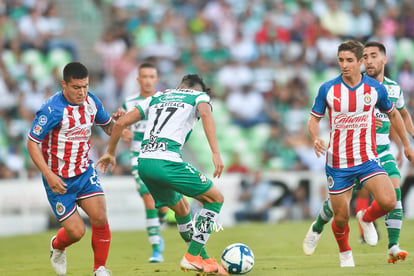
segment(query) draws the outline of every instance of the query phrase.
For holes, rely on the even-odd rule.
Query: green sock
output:
[[[193,232],[193,225],[191,219],[191,215],[189,214],[186,216],[175,216],[177,222],[177,226],[179,231],[179,233],[182,238],[186,243],[190,243],[191,241],[192,236]]]
[[[329,198],[324,201],[323,205],[320,210],[315,223],[312,228],[314,232],[320,233],[323,231],[324,227],[324,225],[328,223],[331,219],[333,217],[333,213],[330,201],[330,199]]]
[[[147,210],[146,211],[146,222],[148,238],[153,250],[159,250],[160,237],[160,233],[159,229],[160,225],[158,215],[158,210],[156,209],[149,209]]]
[[[208,259],[210,258],[208,254],[207,255],[207,251],[205,247],[203,247],[200,252],[200,257],[201,255],[202,259]]]
[[[395,189],[397,200],[397,202],[395,208],[385,216],[385,221],[388,234],[388,248],[391,248],[393,245],[398,244],[400,233],[402,227],[403,209],[401,201],[401,192],[400,188],[396,188],[398,189]]]
[[[199,214],[196,219],[196,224],[194,229],[194,233],[189,247],[187,252],[192,255],[196,256],[200,254],[208,240],[213,229],[214,224],[222,207],[222,203],[204,203],[202,208]]]

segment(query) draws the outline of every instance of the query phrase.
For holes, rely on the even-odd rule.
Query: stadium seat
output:
[[[411,54],[414,53],[414,41],[411,40],[407,38],[403,38],[398,41],[396,50],[396,54],[395,58],[396,68],[400,68],[402,64],[405,60],[406,60],[410,61],[414,66],[414,56]]]
[[[39,63],[37,64],[33,64],[32,66],[33,76],[36,81],[41,82],[47,79],[50,75],[50,71],[48,66],[44,63]]]
[[[14,53],[10,50],[4,49],[2,52],[1,57],[4,64],[6,68],[8,68],[16,63],[16,57]]]
[[[62,71],[64,66],[68,63],[72,61],[72,57],[70,53],[66,50],[61,48],[56,48],[47,53],[46,58],[47,63],[51,71],[54,67],[58,67],[59,71]]]
[[[22,52],[22,62],[27,65],[31,65],[34,66],[36,65],[43,64],[45,59],[43,53],[36,49],[28,49]]]

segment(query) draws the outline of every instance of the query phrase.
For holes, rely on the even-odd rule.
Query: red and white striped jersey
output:
[[[377,81],[363,74],[362,80],[356,87],[352,88],[345,84],[340,76],[323,84],[320,88],[314,102],[311,112],[312,116],[323,117],[327,108],[331,130],[326,159],[328,165],[334,168],[347,168],[359,165],[369,160],[377,158],[376,145],[376,133],[374,117],[374,109],[376,105],[382,112],[387,113],[391,112],[394,107],[388,96],[386,88]]]
[[[93,124],[104,126],[110,123],[111,118],[105,110],[100,100],[93,94],[89,92],[83,105],[71,105],[64,97],[62,91],[54,95],[47,100],[36,114],[36,118],[33,122],[32,127],[28,135],[29,139],[41,144],[42,153],[45,160],[48,165],[54,173],[65,178],[77,176],[86,171],[91,162],[89,158],[90,144],[90,140]]]

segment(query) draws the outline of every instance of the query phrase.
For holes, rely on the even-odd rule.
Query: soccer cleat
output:
[[[53,236],[50,242],[50,261],[53,268],[55,272],[58,276],[62,276],[66,275],[66,251],[64,250],[54,249],[53,246],[53,242],[56,238],[56,236]]]
[[[204,264],[202,259],[201,256],[194,256],[190,254],[187,252],[182,259],[180,263],[180,266],[183,271],[189,271],[204,272]]]
[[[363,231],[364,237],[365,242],[369,245],[371,246],[375,246],[377,244],[378,240],[378,234],[375,227],[373,222],[367,222],[363,221],[363,215],[365,214],[365,210],[362,210],[357,213],[356,217]]]
[[[303,242],[303,250],[304,254],[309,256],[313,254],[317,246],[319,240],[321,236],[321,233],[314,232],[313,230],[313,226],[316,222],[315,220],[311,225],[307,233]]]
[[[388,263],[393,263],[395,264],[399,260],[403,261],[408,256],[408,252],[404,251],[406,250],[401,250],[399,247],[399,245],[394,245],[389,249],[388,250]]]
[[[214,258],[210,258],[208,259],[203,259],[204,264],[210,266],[210,270],[215,270],[216,271],[208,273],[204,272],[205,275],[229,275],[229,273],[220,265],[218,263]]]
[[[340,267],[355,267],[354,259],[353,258],[352,252],[350,249],[349,251],[341,252],[339,253],[340,263]]]
[[[95,270],[93,275],[96,276],[110,276],[111,274],[110,270],[107,269],[103,266],[99,266],[101,267],[97,267],[99,268]]]
[[[152,256],[151,256],[148,261],[151,263],[159,263],[164,261],[163,257],[160,251],[155,250],[152,252]]]

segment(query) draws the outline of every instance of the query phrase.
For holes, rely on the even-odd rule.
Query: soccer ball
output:
[[[252,250],[247,245],[240,243],[235,243],[226,247],[223,252],[221,258],[221,262],[224,268],[228,273],[233,274],[243,274],[247,273],[251,271],[254,265],[254,255]]]

